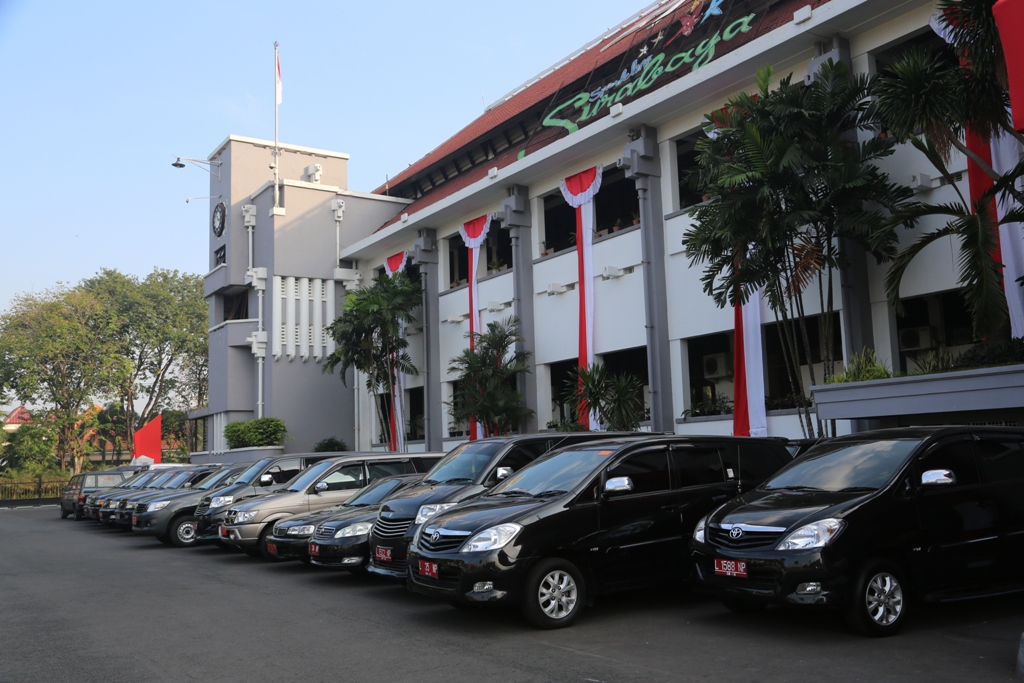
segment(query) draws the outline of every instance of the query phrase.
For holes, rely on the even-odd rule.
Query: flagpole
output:
[[[279,44],[276,40],[274,44],[275,62],[274,68],[275,80],[274,88],[275,96],[274,135],[274,147],[273,151],[274,161],[273,167],[274,171],[274,208],[279,208],[279,170],[280,150],[278,141],[279,131],[279,119],[278,112],[280,101],[280,72],[278,48]]]

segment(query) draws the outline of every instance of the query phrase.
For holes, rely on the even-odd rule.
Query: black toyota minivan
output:
[[[700,517],[743,490],[750,489],[792,460],[784,442],[777,440],[727,437],[649,436],[599,441],[567,447],[536,460],[483,495],[439,513],[420,527],[408,552],[408,586],[413,590],[460,604],[518,602],[529,621],[542,628],[566,627],[577,618],[584,604],[599,594],[676,578],[687,563],[688,538]]]
[[[697,525],[692,538],[692,554],[700,587],[716,595],[733,611],[749,611],[771,604],[842,607],[852,628],[867,635],[886,636],[898,632],[917,600],[945,601],[1024,590],[1024,429],[991,427],[914,427],[853,434],[816,445],[761,486],[719,507]]]

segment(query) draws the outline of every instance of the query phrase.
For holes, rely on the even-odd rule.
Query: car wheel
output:
[[[526,581],[522,607],[524,615],[535,626],[547,629],[561,628],[571,625],[578,617],[583,608],[585,597],[585,587],[581,572],[573,563],[560,558],[551,558],[540,561],[530,572]]]
[[[854,630],[861,634],[876,637],[884,637],[896,634],[902,627],[906,619],[909,603],[906,582],[900,569],[890,562],[878,561],[867,564],[856,581],[846,613],[847,621]]]
[[[725,608],[734,613],[741,614],[748,614],[762,611],[767,607],[765,603],[734,598],[723,597],[719,600]]]
[[[60,505],[60,517],[62,520],[67,518],[70,514],[65,510],[63,505]]]
[[[197,544],[197,524],[195,518],[190,515],[185,515],[172,521],[168,534],[171,543],[176,547],[189,547]]]

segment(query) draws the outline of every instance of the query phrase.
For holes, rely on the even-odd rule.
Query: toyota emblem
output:
[[[732,539],[738,539],[742,537],[744,533],[743,529],[737,526],[733,526],[729,533],[729,537]]]
[[[441,535],[439,531],[434,531],[431,536],[431,541],[435,543],[439,541]]]

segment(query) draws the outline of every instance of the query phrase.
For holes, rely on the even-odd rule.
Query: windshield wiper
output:
[[[438,484],[442,482],[432,479],[423,479],[422,483],[430,485]]]
[[[535,494],[535,497],[540,498],[545,497],[549,497],[566,494],[569,491],[561,490],[547,490],[539,493]]]
[[[472,478],[464,477],[458,477],[454,478],[448,479],[442,483],[449,484],[461,482],[472,482],[473,480]]]
[[[768,490],[776,490],[799,491],[823,491],[823,489],[817,487],[798,485],[789,485],[791,486],[777,487],[769,487]]]
[[[533,494],[526,490],[521,488],[514,489],[510,489],[494,494],[504,496],[506,495],[511,496],[532,496]]]
[[[850,486],[838,490],[837,492],[870,492],[878,490],[876,487],[860,486]]]

